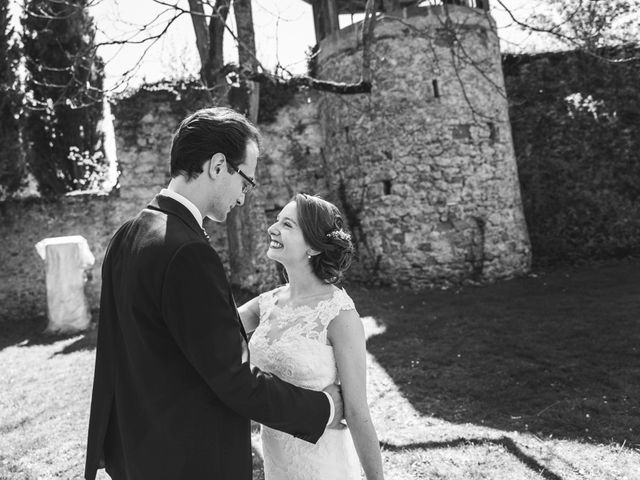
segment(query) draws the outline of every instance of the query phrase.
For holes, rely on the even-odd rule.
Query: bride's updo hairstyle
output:
[[[344,272],[348,269],[351,264],[354,253],[354,248],[350,233],[346,230],[343,217],[339,209],[331,203],[317,196],[302,194],[297,194],[294,199],[297,208],[298,222],[305,240],[309,246],[320,253],[311,257],[310,261],[314,274],[319,278],[329,284],[335,284],[341,280]]]

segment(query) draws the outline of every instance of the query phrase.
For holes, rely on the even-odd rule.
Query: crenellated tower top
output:
[[[339,15],[344,14],[355,15],[363,13],[365,10],[366,0],[303,0],[312,6],[313,10],[314,24],[316,36],[316,42],[319,43],[325,38],[329,36],[336,31],[340,30],[339,21]],[[409,0],[382,0],[377,10],[383,13],[390,13],[420,6],[431,6],[454,5],[487,11],[489,10],[489,0],[433,0],[423,1]]]

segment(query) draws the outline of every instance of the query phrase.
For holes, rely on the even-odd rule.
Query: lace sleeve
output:
[[[322,329],[319,336],[319,340],[327,344],[327,332],[329,325],[334,318],[336,318],[341,311],[356,310],[354,302],[344,289],[340,289],[334,296],[331,301],[324,306],[319,313],[318,318],[322,326]]]

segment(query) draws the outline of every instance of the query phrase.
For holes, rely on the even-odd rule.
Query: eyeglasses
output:
[[[256,184],[253,178],[248,176],[238,168],[230,163],[228,164],[234,171],[240,175],[245,182],[242,189],[242,193],[246,195],[256,188]]]

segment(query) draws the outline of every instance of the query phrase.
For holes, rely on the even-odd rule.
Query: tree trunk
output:
[[[276,277],[275,266],[265,257],[268,248],[266,231],[267,223],[264,206],[264,193],[258,189],[245,198],[244,208],[232,210],[227,219],[227,231],[229,246],[232,285],[254,291],[266,287],[265,280]],[[257,71],[257,64],[251,4],[250,0],[234,0],[234,11],[237,28],[240,71]],[[248,80],[244,74],[240,73],[240,86],[232,91],[229,99],[232,108],[244,114],[255,124],[258,117],[259,83]],[[259,178],[261,167],[259,162],[255,177]]]
[[[223,46],[223,40],[226,22],[230,5],[230,0],[216,0],[208,28],[208,57],[201,58],[202,66],[201,77],[218,103],[226,97],[228,90],[223,69],[224,65]],[[200,8],[202,8],[201,0],[189,0],[200,3]]]
[[[235,105],[241,113],[245,114],[253,123],[257,123],[258,114],[259,92],[259,83],[250,81],[244,76],[243,71],[247,71],[256,72],[258,63],[256,57],[255,39],[251,4],[251,0],[234,0],[234,11],[237,29],[239,62],[240,66],[240,86],[241,92],[237,95]]]
[[[201,69],[200,74],[203,81],[205,77],[204,71],[206,69],[204,68],[209,58],[210,42],[207,21],[201,0],[189,0],[189,4],[194,31],[196,38],[196,43],[201,63]]]

